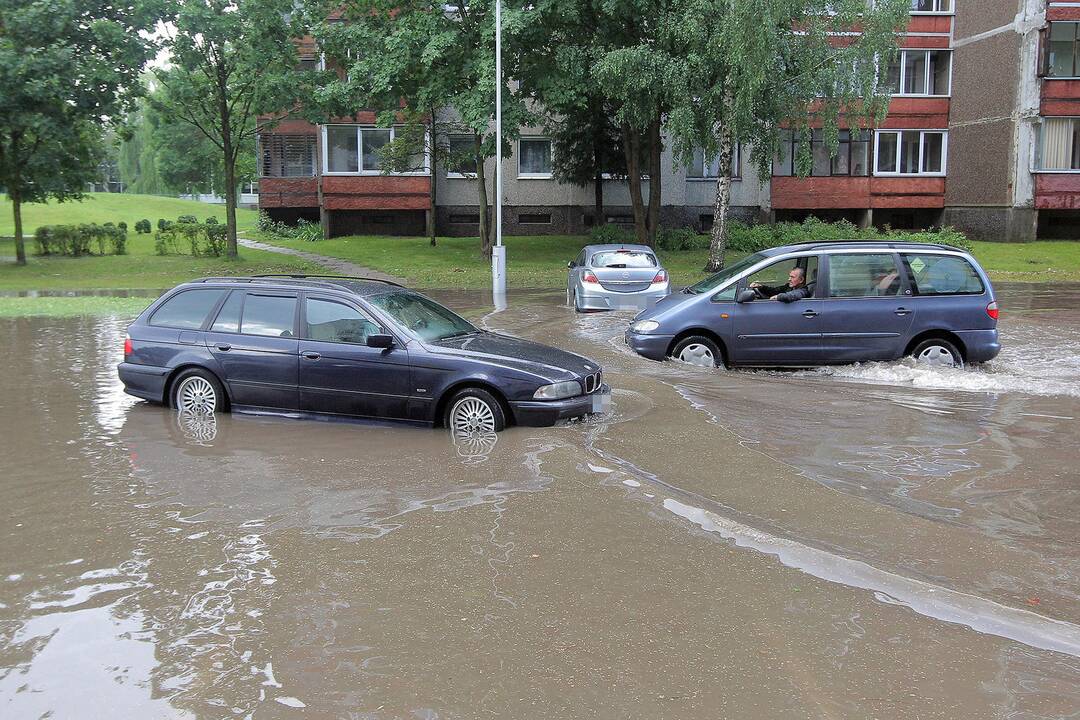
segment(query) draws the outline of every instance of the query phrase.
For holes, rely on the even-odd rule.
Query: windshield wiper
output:
[[[479,334],[483,331],[478,329],[476,329],[469,331],[465,331],[442,336],[437,339],[442,340],[463,337]]]

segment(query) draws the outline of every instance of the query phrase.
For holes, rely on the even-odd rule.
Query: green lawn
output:
[[[225,205],[213,205],[190,200],[148,195],[117,193],[88,193],[83,201],[62,203],[52,202],[42,204],[32,203],[22,205],[24,233],[28,241],[32,241],[33,232],[39,225],[126,222],[129,229],[129,234],[133,234],[135,222],[141,219],[148,219],[155,228],[158,218],[175,221],[178,216],[186,214],[195,215],[201,221],[212,215],[224,223]],[[6,195],[0,195],[0,237],[11,236],[14,231],[13,207]],[[248,209],[237,209],[237,226],[242,230],[254,227],[257,219],[256,211]]]
[[[413,286],[433,288],[490,288],[490,264],[479,255],[477,238],[439,238],[437,246],[432,249],[427,238],[405,237],[351,236],[313,242],[275,238],[262,238],[271,243],[346,259],[368,267],[405,278]],[[1023,244],[975,242],[975,253],[994,279],[1035,282],[1058,281],[1080,281],[1080,241],[1042,241]],[[512,236],[504,239],[507,246],[507,283],[509,288],[559,288],[566,283],[566,264],[589,239],[581,236]],[[701,270],[706,260],[706,251],[660,252],[661,262],[670,271],[675,285],[686,285],[705,277]],[[726,259],[730,262],[742,256],[731,252]]]

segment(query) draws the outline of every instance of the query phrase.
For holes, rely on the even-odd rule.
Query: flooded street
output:
[[[233,415],[183,417],[123,394],[116,373],[128,318],[0,318],[0,498],[0,718],[673,718],[1080,718],[1080,287],[1001,286],[1003,355],[983,368],[926,370],[900,361],[795,372],[707,370],[638,358],[621,341],[628,314],[575,315],[560,292],[512,294],[507,310],[491,313],[478,295],[430,293],[485,326],[573,350],[601,362],[613,391],[612,413],[547,429],[513,428],[496,436],[455,443],[444,430]]]

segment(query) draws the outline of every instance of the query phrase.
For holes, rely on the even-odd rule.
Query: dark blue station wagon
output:
[[[509,424],[540,426],[602,410],[611,396],[598,364],[586,358],[537,343],[483,330],[429,298],[392,283],[362,279],[318,276],[263,276],[246,278],[210,278],[181,285],[156,300],[129,328],[119,375],[128,394],[183,410],[206,412],[233,409],[303,415],[329,415],[401,420],[446,426],[457,432],[497,432]]]
[[[639,354],[657,360],[672,358],[702,366],[804,366],[894,360],[908,355],[928,365],[957,366],[994,359],[1000,349],[997,327],[998,307],[989,279],[971,255],[951,246],[913,243],[835,242],[778,247],[755,254],[698,283],[668,297],[636,317],[624,336],[628,345]]]

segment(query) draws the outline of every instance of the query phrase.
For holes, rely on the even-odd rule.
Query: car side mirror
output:
[[[569,261],[567,264],[567,268],[569,269],[573,269],[575,266],[575,262],[573,261]]]
[[[394,339],[392,335],[386,334],[373,334],[367,336],[367,346],[370,347],[387,349],[392,347],[394,343]]]
[[[738,303],[743,303],[750,302],[756,299],[757,296],[754,290],[748,289],[744,289],[737,294],[736,301]]]

